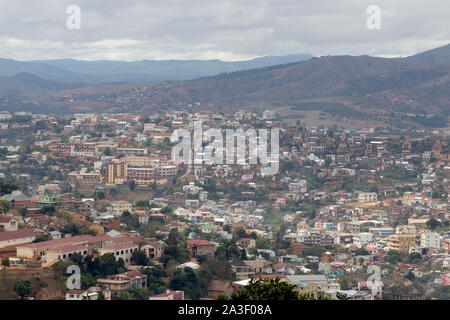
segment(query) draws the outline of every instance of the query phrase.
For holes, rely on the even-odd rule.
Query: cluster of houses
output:
[[[5,192],[0,198],[4,206],[0,219],[0,254],[46,268],[75,254],[99,256],[110,253],[124,261],[129,271],[99,280],[98,287],[68,291],[65,298],[75,300],[96,299],[100,294],[109,299],[112,291],[148,286],[145,275],[133,268],[132,253],[141,249],[149,259],[157,263],[164,251],[166,238],[173,229],[186,236],[190,259],[176,268],[201,269],[197,259],[202,256],[215,256],[222,241],[231,241],[245,253],[246,259],[234,258],[228,261],[237,281],[216,280],[211,285],[211,295],[230,294],[252,279],[278,277],[296,285],[301,292],[336,297],[336,292],[344,292],[353,299],[374,299],[363,280],[349,289],[342,289],[339,281],[345,275],[356,274],[372,264],[381,265],[387,261],[388,252],[397,252],[404,255],[419,254],[426,263],[438,266],[432,285],[448,284],[450,241],[448,198],[449,183],[448,138],[433,130],[407,132],[401,137],[384,128],[355,129],[308,127],[301,123],[284,122],[270,109],[261,115],[243,111],[225,115],[211,112],[169,112],[148,117],[131,114],[77,114],[69,116],[27,114],[28,122],[14,122],[16,115],[0,112],[0,121],[14,128],[29,129],[34,144],[30,150],[20,147],[20,141],[0,140],[0,147],[6,150],[0,161],[0,178],[10,178],[27,187]],[[202,121],[204,128],[280,128],[280,173],[268,177],[261,174],[261,165],[220,163],[178,164],[171,160],[172,134],[176,129],[193,130],[195,121]],[[121,218],[124,212],[130,213],[142,228],[158,225],[157,237],[146,238]],[[150,299],[169,300],[185,299],[184,293],[169,290]],[[429,273],[423,269],[424,265],[416,264],[399,270],[421,275]],[[80,235],[71,234],[72,224],[89,233]],[[13,167],[22,173],[5,175],[2,171]],[[320,254],[303,254],[318,248],[324,249]],[[42,168],[42,175],[36,175],[35,167]],[[152,195],[143,200],[142,191]],[[117,199],[118,189],[124,197]],[[205,149],[212,146],[205,140]],[[132,196],[141,191],[139,199]],[[352,254],[358,250],[364,254]]]

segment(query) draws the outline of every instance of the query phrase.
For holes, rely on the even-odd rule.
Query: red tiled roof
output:
[[[102,248],[103,249],[113,249],[111,250],[124,249],[129,248],[137,246],[136,244],[132,243],[123,243],[121,244],[117,244]]]
[[[19,246],[22,247],[31,248],[36,249],[50,247],[62,246],[65,244],[69,244],[75,242],[95,242],[95,237],[91,235],[79,235],[81,236],[77,236],[59,239],[40,242],[39,243],[35,243]]]
[[[48,251],[55,252],[71,252],[85,249],[89,249],[88,248],[82,245],[67,245],[69,246],[65,246],[54,248]]]
[[[71,294],[82,294],[86,292],[86,290],[77,289],[74,289],[66,291],[66,293]]]
[[[187,242],[190,246],[209,245],[215,245],[209,241],[205,240],[188,240]]]
[[[169,291],[164,293],[163,293],[152,296],[153,297],[167,297],[171,295],[177,295],[181,293],[181,291]]]
[[[21,229],[14,231],[0,232],[0,241],[4,241],[22,238],[34,236],[35,234],[32,229]]]
[[[95,238],[96,242],[101,242],[114,239],[114,238],[108,235],[104,234],[105,235],[96,236]]]
[[[12,220],[12,217],[4,216],[0,216],[0,223],[8,222]]]
[[[109,240],[113,242],[114,243],[118,243],[116,244],[123,243],[136,243],[136,239],[132,237],[126,236],[122,236],[120,237],[112,238]]]

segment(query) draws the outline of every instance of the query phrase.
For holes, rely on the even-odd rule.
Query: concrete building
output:
[[[362,193],[358,194],[358,202],[362,202],[360,203],[367,202],[376,202],[377,200],[377,193],[373,192],[360,192]]]
[[[441,246],[440,236],[439,233],[430,232],[428,229],[427,231],[422,233],[421,235],[420,242],[420,246],[423,247],[428,248],[439,249]]]
[[[31,243],[35,238],[35,234],[32,229],[20,229],[14,231],[0,232],[0,249],[3,248],[11,246],[20,245],[27,243]]]

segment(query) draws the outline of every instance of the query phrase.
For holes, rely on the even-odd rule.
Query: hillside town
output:
[[[377,300],[450,299],[450,257],[449,162],[450,140],[447,132],[432,129],[402,130],[385,126],[354,129],[306,125],[301,119],[285,119],[271,109],[258,114],[246,111],[231,113],[178,111],[149,115],[125,113],[109,114],[82,113],[66,115],[0,111],[0,299],[77,300],[215,300],[230,296],[243,288],[253,279],[279,279],[295,286],[299,293],[333,298],[342,293],[350,300]],[[239,129],[279,129],[279,171],[273,175],[262,175],[261,163],[178,163],[172,159],[173,132],[178,129],[193,130],[195,121],[201,121],[204,128]],[[71,265],[81,272],[79,288],[71,288],[66,281],[72,277]],[[205,149],[212,145],[211,141],[203,141]]]

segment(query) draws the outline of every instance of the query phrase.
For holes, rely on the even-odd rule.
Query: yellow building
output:
[[[416,235],[414,234],[395,234],[390,236],[387,239],[387,250],[390,251],[390,250],[402,252],[409,252],[409,248],[416,247]]]

